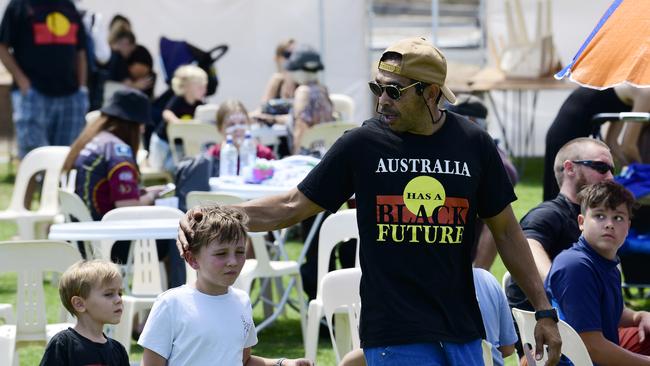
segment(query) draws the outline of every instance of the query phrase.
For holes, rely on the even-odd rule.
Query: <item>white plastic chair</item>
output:
[[[308,150],[319,150],[323,153],[326,152],[343,133],[354,128],[358,127],[358,125],[347,122],[325,122],[312,126],[305,131],[301,141],[301,147],[302,147]]]
[[[484,366],[493,366],[494,364],[494,360],[492,356],[492,344],[486,340],[482,338],[482,354],[483,356]]]
[[[174,179],[170,173],[164,170],[154,168],[149,165],[148,156],[148,151],[143,149],[139,149],[136,155],[136,158],[138,165],[139,174],[142,181],[144,183],[152,181],[158,181],[162,180],[168,182],[173,182]]]
[[[15,318],[13,306],[10,304],[0,304],[0,321],[1,319],[4,324],[15,324]]]
[[[321,283],[321,289],[323,309],[327,322],[329,328],[329,332],[336,358],[337,364],[340,363],[342,356],[351,350],[360,348],[359,329],[358,331],[361,305],[361,301],[359,293],[359,289],[361,277],[361,271],[358,267],[333,271],[325,275]],[[333,331],[332,317],[335,313],[339,313],[344,309],[348,316],[347,322],[349,327],[347,330],[349,338],[337,331],[337,336],[335,337]],[[336,322],[341,322],[344,318],[338,317]],[[337,330],[342,330],[342,328],[337,326]]]
[[[210,204],[221,204],[228,205],[241,203],[245,201],[244,199],[238,196],[232,195],[213,192],[201,191],[192,191],[187,194],[186,199],[186,206],[188,209],[203,205]]]
[[[16,335],[16,324],[13,307],[11,304],[0,304],[0,365],[11,365],[18,366],[18,362],[14,363],[14,359]],[[8,326],[3,326],[2,324],[6,324]]]
[[[575,366],[592,366],[592,362],[587,349],[577,332],[568,324],[560,319],[558,326],[562,342],[561,352],[571,360]],[[526,311],[515,308],[512,309],[513,316],[519,328],[521,340],[523,345],[530,344],[533,349],[535,348],[534,330],[536,323],[534,312]],[[542,360],[529,366],[544,365],[547,359],[547,354],[545,349]],[[535,358],[529,357],[529,362]]]
[[[64,191],[71,192],[75,192],[76,184],[77,170],[75,169],[71,169],[71,170],[67,172],[63,172],[61,175],[60,189],[63,189]]]
[[[166,278],[162,263],[158,262],[158,254],[155,240],[137,240],[132,242],[131,249],[133,262],[132,267],[133,274],[131,287],[128,295],[123,296],[124,309],[121,322],[113,328],[112,337],[123,345],[128,353],[130,349],[133,320],[137,312],[151,309],[157,296],[166,289]],[[133,220],[144,219],[179,219],[185,214],[178,209],[162,206],[137,206],[117,208],[112,210],[105,214],[101,221]],[[102,258],[110,258],[110,252],[113,242],[102,243]],[[125,277],[125,284],[129,281]],[[127,263],[127,268],[132,264]]]
[[[295,281],[296,290],[298,297],[297,301],[299,309],[301,324],[301,328],[304,340],[306,321],[305,302],[300,273],[299,264],[295,261],[279,261],[271,260],[268,253],[264,237],[265,233],[248,233],[251,238],[255,255],[255,259],[247,259],[245,264],[234,286],[243,290],[250,294],[251,285],[253,280],[259,278],[280,278],[286,276],[292,277],[290,284],[287,287],[278,303],[274,305],[274,310],[273,314],[257,325],[256,330],[259,332],[274,321],[279,316],[283,309],[284,305],[288,302],[291,289]]]
[[[132,284],[130,291],[132,295],[143,296],[156,296],[166,290],[166,283],[160,270],[160,265],[158,261],[157,251],[155,240],[135,240],[132,246],[133,274]],[[123,207],[114,209],[106,213],[103,217],[101,221],[135,220],[144,219],[179,219],[184,216],[183,212],[174,208],[163,206],[134,206],[132,207]],[[102,258],[106,259],[110,258],[110,252],[113,242],[108,245],[102,244]]]
[[[349,121],[353,118],[355,110],[355,104],[354,99],[347,95],[334,93],[329,95],[331,101],[333,105],[334,110],[338,115],[338,120],[343,121]]]
[[[67,191],[63,189],[59,188],[58,191],[60,213],[64,215],[65,222],[74,222],[75,219],[78,222],[84,222],[93,221],[90,211],[83,201],[76,193]],[[99,258],[99,257],[95,252],[95,248],[99,248],[100,243],[90,242],[84,242],[84,247],[86,255],[88,259]]]
[[[24,241],[0,242],[0,272],[13,272],[17,274],[16,316],[15,325],[0,325],[0,333],[6,338],[0,342],[4,344],[8,342],[7,334],[11,334],[11,327],[15,332],[16,346],[20,346],[24,343],[35,342],[46,343],[58,332],[74,325],[66,323],[52,324],[47,324],[45,304],[45,295],[43,287],[43,272],[50,272],[63,273],[69,266],[82,259],[76,248],[67,242],[51,241],[44,240],[40,241]],[[18,353],[13,356],[15,365],[18,365]],[[0,358],[4,355],[0,351]]]
[[[214,125],[192,121],[177,123],[169,123],[167,126],[167,131],[169,143],[174,163],[177,164],[185,156],[193,156],[198,155],[206,144],[215,143],[221,143],[222,137],[218,132]],[[178,152],[175,145],[178,140],[180,140],[183,148],[183,156],[179,156]]]
[[[93,221],[90,211],[81,198],[76,193],[67,191],[62,189],[58,189],[58,194],[61,212],[65,217],[67,222],[72,222],[73,218],[80,222]]]
[[[203,105],[198,105],[194,113],[194,119],[205,123],[209,123],[216,126],[216,116],[218,111],[219,105],[217,104],[205,104]]]
[[[58,212],[58,206],[57,189],[59,185],[63,163],[69,151],[69,146],[48,146],[37,148],[29,152],[19,165],[9,206],[6,210],[0,212],[0,221],[15,221],[18,228],[18,238],[22,240],[30,240],[46,237],[45,225],[52,222]],[[39,207],[35,210],[28,210],[24,205],[28,184],[33,175],[44,170]]]
[[[510,281],[511,275],[509,271],[506,271],[503,276],[501,282],[502,289],[505,291],[508,283]]]
[[[359,235],[356,217],[356,209],[349,209],[340,211],[327,217],[320,228],[319,237],[317,272],[317,291],[316,298],[309,302],[307,321],[307,329],[305,347],[305,357],[309,359],[316,359],[319,335],[320,321],[323,316],[322,281],[325,276],[329,271],[329,266],[331,254],[338,243],[351,239],[357,239],[357,254],[359,246]]]

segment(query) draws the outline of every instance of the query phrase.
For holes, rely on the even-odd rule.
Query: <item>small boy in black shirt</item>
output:
[[[63,304],[70,313],[77,318],[77,323],[74,328],[69,328],[56,334],[48,344],[40,365],[75,366],[90,365],[125,366],[129,365],[128,355],[124,347],[118,342],[107,337],[103,332],[104,324],[116,324],[120,322],[123,308],[121,296],[122,277],[116,265],[110,262],[102,260],[79,261],[63,273],[59,285],[59,293]]]

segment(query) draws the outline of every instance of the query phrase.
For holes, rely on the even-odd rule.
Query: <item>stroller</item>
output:
[[[174,93],[171,87],[171,83],[175,70],[180,66],[187,64],[195,64],[202,69],[208,74],[207,95],[212,95],[216,92],[218,85],[218,79],[216,70],[214,63],[222,57],[228,50],[228,46],[225,44],[218,45],[208,51],[204,51],[185,41],[177,41],[162,37],[159,44],[163,70],[165,81],[168,86],[167,90],[155,99],[152,105],[152,115],[153,125],[146,127],[144,140],[145,146],[148,150],[149,141],[151,134],[162,122],[162,112],[169,101],[173,97]]]
[[[650,164],[629,164],[614,179],[628,188],[635,196],[639,205],[635,211],[631,226],[625,244],[620,248],[618,253],[624,278],[623,286],[627,297],[631,297],[630,288],[637,288],[640,296],[644,295],[645,289],[650,288],[650,273],[647,269],[647,265],[650,261]],[[594,137],[601,138],[599,131],[602,124],[609,121],[619,121],[641,123],[650,123],[650,113],[634,112],[622,112],[620,113],[601,113],[592,117],[594,128]]]

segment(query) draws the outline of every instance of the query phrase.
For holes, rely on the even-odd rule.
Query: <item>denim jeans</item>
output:
[[[85,115],[88,110],[88,92],[82,89],[70,95],[55,97],[44,95],[31,87],[24,96],[19,90],[12,91],[13,118],[15,126],[19,157],[23,158],[32,149],[43,146],[68,146],[72,144],[85,126]]]
[[[400,366],[404,365],[415,366],[484,366],[483,362],[481,340],[478,339],[473,341],[465,343],[442,342],[434,343],[424,343],[368,348],[364,348],[364,353],[368,366]]]

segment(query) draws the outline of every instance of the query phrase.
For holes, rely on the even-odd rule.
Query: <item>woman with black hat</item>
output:
[[[64,171],[77,170],[75,190],[89,209],[94,220],[100,220],[105,213],[116,207],[152,205],[164,186],[149,187],[141,191],[138,182],[139,174],[135,155],[138,150],[142,126],[151,120],[150,102],[143,93],[133,89],[116,91],[108,105],[102,108],[100,118],[87,126],[71,146],[71,149],[64,163]],[[157,240],[158,258],[168,257],[168,279],[170,288],[185,283],[184,264],[179,255],[166,255],[175,252],[175,242],[171,240]],[[125,263],[128,256],[129,242],[118,242],[113,245],[111,252],[111,260],[120,263]]]
[[[138,184],[138,170],[135,158],[139,143],[141,126],[150,120],[150,103],[144,94],[135,90],[123,90],[115,93],[110,103],[100,110],[103,114],[96,121],[86,127],[72,145],[64,164],[65,172],[75,168],[77,172],[75,191],[85,202],[94,220],[100,220],[106,212],[116,207],[143,205],[152,205],[162,187],[152,188],[141,194]]]
[[[139,187],[139,175],[136,158],[143,125],[151,120],[151,107],[148,98],[141,92],[134,89],[116,91],[108,104],[100,110],[102,114],[97,120],[87,126],[73,143],[63,166],[64,171],[77,170],[75,186],[75,191],[83,200],[89,209],[94,220],[99,220],[109,211],[117,207],[152,205],[165,186],[148,187],[141,191]],[[157,240],[158,259],[167,258],[168,284],[170,288],[178,286],[185,282],[184,261],[177,255],[167,255],[175,252],[175,240]],[[111,249],[111,260],[120,263],[125,263],[128,256],[129,242],[116,242]]]

